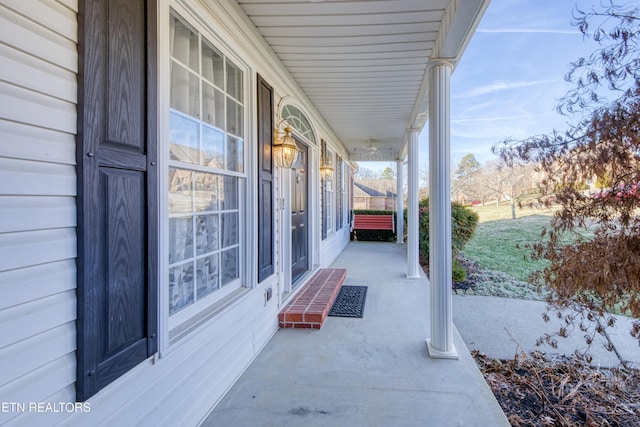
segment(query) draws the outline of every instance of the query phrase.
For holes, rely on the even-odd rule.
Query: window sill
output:
[[[187,336],[195,330],[239,300],[252,289],[245,287],[240,287],[228,295],[201,312],[194,316],[189,320],[177,326],[169,332],[169,348],[183,338]]]

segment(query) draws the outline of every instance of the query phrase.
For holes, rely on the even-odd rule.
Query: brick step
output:
[[[279,324],[280,328],[305,328],[320,329],[331,308],[346,277],[346,269],[320,269],[281,311],[278,316]]]

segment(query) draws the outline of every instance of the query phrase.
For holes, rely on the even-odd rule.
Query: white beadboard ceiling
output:
[[[395,160],[402,156],[407,129],[423,125],[426,117],[426,76],[428,60],[436,55],[451,57],[456,63],[489,0],[314,0],[238,0],[239,4],[337,136],[348,150],[350,160]]]

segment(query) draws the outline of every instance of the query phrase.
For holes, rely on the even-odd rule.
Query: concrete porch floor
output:
[[[415,280],[406,279],[406,246],[390,243],[351,242],[331,267],[348,269],[344,285],[364,285],[369,286],[363,319],[328,317],[321,330],[304,330],[280,329],[209,416],[203,421],[202,426],[469,426],[510,426],[457,331],[454,331],[454,344],[460,356],[459,360],[430,359],[427,355],[425,340],[429,332],[429,285],[425,276]]]

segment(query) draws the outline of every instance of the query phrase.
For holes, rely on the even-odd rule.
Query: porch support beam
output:
[[[396,174],[397,184],[397,188],[396,192],[397,198],[397,210],[396,208],[397,216],[396,225],[397,243],[400,244],[404,243],[404,225],[403,202],[404,197],[403,190],[403,160],[399,159],[401,160],[397,160],[397,170]]]
[[[430,330],[431,336],[427,340],[428,355],[433,358],[442,358],[457,359],[458,355],[453,343],[452,300],[452,257],[451,234],[450,161],[450,80],[453,64],[446,60],[435,60],[430,64],[429,75],[429,171],[430,183],[429,187],[430,201],[429,235],[430,249],[429,259],[430,283],[430,303],[431,313]]]
[[[408,146],[408,220],[407,229],[408,233],[407,240],[407,255],[408,261],[407,278],[420,278],[419,251],[419,235],[418,204],[418,178],[419,174],[418,169],[418,159],[419,155],[418,150],[418,138],[420,129],[410,129],[409,133]]]

